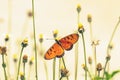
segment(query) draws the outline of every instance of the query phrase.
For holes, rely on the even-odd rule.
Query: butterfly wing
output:
[[[44,57],[47,61],[48,60],[52,59],[56,57],[61,57],[64,53],[64,51],[62,47],[57,43],[55,43],[55,45],[54,43],[50,49],[49,47],[49,49],[46,53]]]
[[[67,50],[71,50],[73,46],[73,44],[74,44],[78,41],[79,37],[80,36],[76,33],[72,34],[71,34],[67,36],[60,39],[59,42],[64,49]]]

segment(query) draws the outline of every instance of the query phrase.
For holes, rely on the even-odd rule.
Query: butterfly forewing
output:
[[[44,57],[47,61],[48,60],[56,57],[57,56],[58,57],[62,55],[63,55],[64,51],[62,47],[57,43],[56,43],[54,44],[53,44],[51,48],[47,51]]]
[[[65,37],[60,39],[59,42],[64,49],[67,50],[71,50],[73,46],[73,44],[77,42],[78,41],[79,35],[77,34],[71,34]]]

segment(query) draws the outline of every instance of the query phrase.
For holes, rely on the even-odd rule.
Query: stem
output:
[[[16,80],[18,80],[19,73],[20,69],[21,60],[22,54],[24,47],[22,47],[19,60],[18,67],[17,76]]]
[[[60,74],[61,64],[61,58],[59,58],[59,71],[58,78],[60,78]]]
[[[116,25],[114,29],[109,42],[107,48],[107,54],[109,54],[109,46],[111,43],[113,39],[115,33],[120,22],[120,18]]]
[[[4,55],[3,53],[2,58],[3,64],[2,65],[4,70],[4,74],[5,80],[7,80],[7,76],[5,66],[6,68],[6,65],[4,61]]]
[[[56,58],[54,58],[53,63],[53,80],[55,80],[55,70],[56,62]]]
[[[62,80],[63,76],[62,78],[61,76],[59,80]]]
[[[105,71],[107,66],[108,60],[106,60],[103,72],[103,75],[102,80],[104,80]]]
[[[35,68],[36,76],[36,80],[38,80],[37,69],[37,55],[36,42],[36,35],[35,37],[36,33],[35,28],[35,24],[34,11],[34,0],[32,0],[32,7],[33,19],[33,29],[34,37],[34,41],[35,53]]]
[[[85,66],[87,69],[87,64],[86,57],[86,53],[85,42],[83,32],[80,34],[82,34],[82,38],[84,50],[84,56]],[[85,80],[87,80],[87,70],[85,70]]]
[[[24,75],[24,80],[25,78],[25,63],[23,63],[23,67]]]
[[[65,70],[66,68],[65,62],[63,56],[62,59],[63,63]],[[67,80],[69,80],[68,76],[67,75]]]
[[[95,64],[95,77],[97,74],[96,67],[97,63],[96,52],[96,45],[93,45],[94,52],[94,56]]]
[[[44,64],[46,75],[46,80],[48,80],[48,74],[46,62],[44,60]]]
[[[98,79],[100,79],[100,71],[98,71]]]

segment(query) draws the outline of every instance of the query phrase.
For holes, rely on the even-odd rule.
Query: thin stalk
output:
[[[77,80],[78,68],[78,49],[79,45],[78,44],[80,43],[77,42],[75,46],[75,78],[73,79]],[[78,12],[78,21],[77,19],[78,23],[77,23],[79,26],[80,18],[80,14]]]
[[[89,70],[87,69],[89,76],[91,79],[92,80],[93,80],[92,76]]]
[[[54,58],[53,63],[53,80],[55,80],[55,70],[56,62],[56,58]]]
[[[98,71],[98,79],[100,79],[100,71]]]
[[[110,38],[110,40],[107,47],[107,55],[109,55],[110,54],[109,47],[114,37],[114,36],[119,24],[120,24],[120,18],[119,16],[119,20],[116,25]],[[109,70],[110,62],[109,64],[108,62],[108,67],[107,68],[109,72]]]
[[[63,77],[62,76],[58,79],[61,80],[62,80]]]
[[[96,45],[93,45],[94,57],[95,62],[94,60],[95,64],[95,77],[97,74],[96,67],[97,63],[96,52]]]
[[[107,54],[109,54],[109,47],[112,41],[116,31],[120,22],[120,17],[119,20],[116,25],[114,29],[109,42],[107,48]]]
[[[66,68],[65,62],[63,57],[62,56],[62,60],[65,70]],[[68,76],[67,75],[67,80],[69,80]]]
[[[2,55],[2,59],[3,63],[2,66],[4,70],[4,74],[5,80],[7,80],[6,68],[5,70],[6,66],[4,59],[4,54]]]
[[[37,80],[38,80],[37,70],[38,72],[37,67],[37,54],[36,41],[36,37],[35,24],[34,11],[34,0],[32,0],[32,7],[33,19],[33,29],[34,37],[34,41],[35,53],[35,67],[36,77],[35,75],[36,79]]]
[[[85,66],[87,69],[87,65],[86,54],[86,50],[84,37],[83,33],[81,33],[82,37],[83,44],[84,50],[84,56]],[[87,70],[85,70],[85,80],[87,80]]]
[[[20,54],[18,66],[17,76],[16,80],[18,80],[20,68],[21,60],[22,54],[24,47],[22,47]]]
[[[27,76],[28,80],[30,80],[31,69],[32,67],[30,64],[29,68],[28,77]]]
[[[58,77],[60,80],[60,75],[61,63],[61,58],[59,58],[59,72],[58,70],[59,74],[58,72]]]
[[[24,77],[25,79],[25,63],[23,63],[23,67]]]
[[[105,71],[107,66],[108,60],[106,60],[105,65],[103,71],[103,73],[102,80],[104,80]]]

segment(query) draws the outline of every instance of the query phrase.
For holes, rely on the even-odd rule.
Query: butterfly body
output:
[[[49,60],[56,57],[62,57],[64,54],[64,50],[71,50],[73,48],[73,44],[74,44],[78,41],[79,35],[76,33],[72,34],[71,34],[67,36],[62,38],[59,40],[54,40],[57,42],[53,44],[48,50],[45,54],[44,58],[47,60]]]

